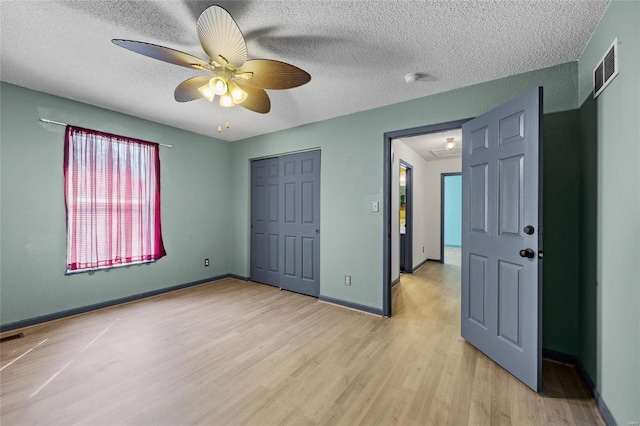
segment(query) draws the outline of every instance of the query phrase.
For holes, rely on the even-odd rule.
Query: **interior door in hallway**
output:
[[[252,202],[251,276],[252,280],[278,286],[284,289],[318,297],[319,293],[320,201],[320,151],[311,151],[302,153],[290,154],[273,159],[261,160],[252,162]]]
[[[485,114],[463,124],[463,152],[462,156],[463,186],[461,317],[462,337],[534,390],[541,390],[542,340],[542,242],[541,233],[542,215],[541,154],[542,88],[537,88]]]

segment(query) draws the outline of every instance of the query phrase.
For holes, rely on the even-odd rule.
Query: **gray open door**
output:
[[[462,162],[463,184],[461,329],[462,337],[535,391],[541,390],[542,334],[542,181],[541,141],[542,133],[542,89],[541,86],[464,124],[462,140],[463,146]]]

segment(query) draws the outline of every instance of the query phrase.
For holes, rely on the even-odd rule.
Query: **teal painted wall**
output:
[[[445,176],[444,181],[444,246],[461,246],[462,214],[462,176]]]
[[[305,149],[320,148],[322,152],[321,205],[321,295],[382,309],[382,251],[383,237],[382,214],[370,211],[371,202],[383,200],[382,149],[384,132],[421,126],[476,116],[538,85],[543,85],[545,119],[550,121],[543,134],[545,155],[544,176],[550,176],[544,187],[549,208],[545,211],[544,224],[547,229],[562,231],[556,238],[547,236],[545,263],[544,307],[545,323],[544,347],[576,355],[578,348],[577,314],[578,310],[577,281],[577,244],[578,221],[575,215],[578,209],[578,168],[571,165],[575,160],[575,136],[577,121],[577,62],[558,66],[350,115],[236,142],[232,154],[232,179],[237,184],[232,207],[236,215],[230,225],[235,238],[230,245],[230,272],[246,276],[249,272],[249,160]],[[344,286],[343,281],[346,274],[352,275],[352,286]],[[573,250],[567,257],[566,246]],[[560,203],[561,208],[555,208],[553,203]]]
[[[577,356],[579,341],[578,325],[579,299],[579,218],[579,153],[577,140],[578,110],[574,110],[545,114],[543,118],[543,207],[544,262],[543,271],[543,347]]]
[[[580,283],[579,294],[579,318],[580,332],[579,355],[584,366],[592,379],[597,382],[598,373],[597,362],[598,308],[597,282],[598,248],[598,228],[597,224],[598,216],[598,167],[597,116],[596,101],[589,95],[579,109],[580,180],[580,250],[579,279]]]
[[[581,175],[581,252],[583,261],[580,266],[580,312],[581,326],[580,357],[597,385],[597,389],[619,425],[636,424],[640,421],[640,282],[640,27],[640,2],[612,1],[579,60],[580,142],[584,148],[580,159],[583,169]],[[591,99],[592,74],[593,70],[615,38],[619,38],[619,74],[596,100]]]
[[[227,224],[231,217],[228,202],[230,195],[228,180],[230,152],[228,143],[103,109],[7,84],[2,82],[0,101],[1,118],[0,139],[0,200],[0,267],[1,323],[5,325],[14,322],[207,278],[226,273],[229,261],[226,248],[229,237]],[[38,122],[40,117],[161,143],[174,145],[174,149],[160,148],[161,176],[162,227],[167,256],[154,263],[65,276],[66,252],[66,237],[62,163],[63,157],[64,127]],[[211,258],[211,267],[203,267],[203,258]]]

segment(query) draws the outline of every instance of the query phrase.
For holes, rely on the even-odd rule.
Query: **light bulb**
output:
[[[447,151],[451,151],[456,148],[456,144],[455,143],[454,138],[446,138],[447,142],[445,144],[445,148]]]
[[[202,96],[210,102],[212,102],[214,98],[215,94],[211,88],[208,84],[198,88],[198,90],[202,95]]]
[[[227,92],[227,84],[222,78],[218,77],[215,77],[210,80],[209,85],[216,95],[222,96],[223,95]]]
[[[230,92],[234,102],[234,104],[239,104],[243,102],[247,97],[247,93],[243,90],[234,82],[230,82],[229,87]]]
[[[226,93],[220,97],[220,100],[219,105],[223,107],[230,107],[234,106],[234,102],[232,97],[230,93],[228,92]]]

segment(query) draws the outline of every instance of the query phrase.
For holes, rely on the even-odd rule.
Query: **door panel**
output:
[[[279,223],[279,186],[278,181],[274,183],[270,183],[268,189],[268,206],[266,211],[270,212],[268,220],[273,224]],[[269,180],[274,179],[273,177]]]
[[[470,132],[470,145],[471,153],[476,153],[479,151],[484,150],[488,148],[488,127],[481,127]]]
[[[311,151],[302,153],[287,155],[284,161],[284,173],[282,179],[284,190],[285,219],[281,224],[281,230],[286,242],[283,248],[284,255],[282,260],[284,271],[281,281],[281,288],[314,296],[319,296],[319,256],[320,224],[319,220],[320,180],[320,151]]]
[[[469,257],[469,289],[470,293],[469,304],[469,318],[475,321],[479,325],[486,328],[485,321],[486,290],[487,272],[487,258],[476,254],[471,254]]]
[[[520,290],[522,266],[503,261],[498,261],[498,336],[515,345],[516,347],[521,348],[520,333],[519,329],[522,323],[520,315],[520,306],[522,302],[520,297],[521,293]]]
[[[315,261],[314,263],[315,253],[314,247],[315,245],[315,238],[302,237],[302,260],[303,258],[302,267],[302,278],[308,280],[313,280],[315,275],[314,270]]]
[[[272,285],[278,285],[280,272],[279,268],[280,262],[278,253],[279,241],[279,163],[277,158],[251,162],[251,254],[250,273],[253,280]]]
[[[488,218],[487,217],[488,195],[487,187],[488,185],[488,163],[472,165],[468,178],[469,179],[471,203],[470,204],[470,228],[472,232],[487,233]]]
[[[541,388],[542,286],[542,260],[537,256],[542,247],[541,224],[541,122],[542,88],[537,88],[463,125],[463,205],[461,329],[465,339],[537,392]],[[523,231],[528,224],[535,230],[531,235]],[[527,253],[519,254],[523,249],[532,249],[533,258]]]
[[[279,235],[271,233],[268,237],[269,237],[268,255],[269,261],[269,267],[268,272],[275,274],[279,274],[279,266],[280,262],[279,249]],[[277,281],[271,284],[277,285]]]
[[[523,180],[524,164],[524,156],[520,155],[511,158],[501,159],[499,164],[499,234],[503,236],[521,237],[522,233],[524,216],[524,184]]]

